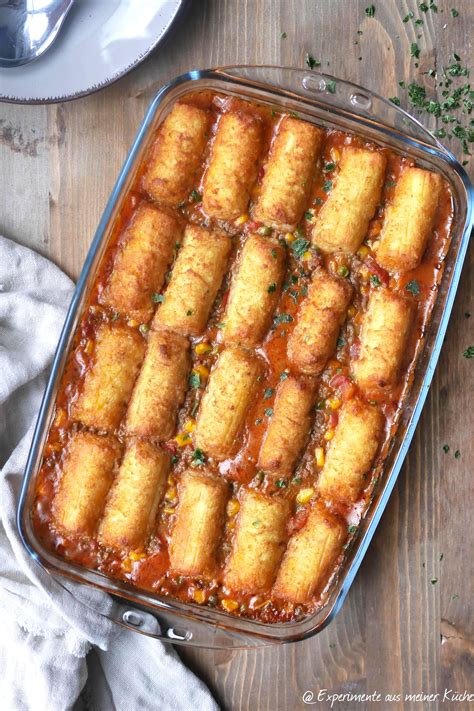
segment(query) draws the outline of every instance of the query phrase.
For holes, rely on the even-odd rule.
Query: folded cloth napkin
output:
[[[108,614],[117,614],[122,608],[104,593],[71,583],[60,585],[34,563],[23,548],[16,526],[16,508],[35,418],[58,337],[73,290],[73,283],[53,264],[26,248],[0,237],[0,593],[1,632],[0,637],[0,708],[10,711],[65,711],[81,704],[94,711],[125,710],[156,711],[196,709],[214,711],[218,708],[204,684],[185,668],[171,646],[118,627],[107,619]]]

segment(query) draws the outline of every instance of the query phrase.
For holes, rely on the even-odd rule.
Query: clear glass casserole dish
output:
[[[417,121],[388,101],[358,86],[314,72],[276,67],[235,67],[206,71],[195,71],[178,78],[158,92],[150,107],[112,193],[85,262],[60,339],[39,415],[27,465],[18,513],[18,526],[24,543],[31,556],[48,571],[82,583],[92,585],[129,601],[134,606],[115,621],[145,634],[176,643],[213,647],[252,647],[270,643],[294,642],[315,634],[331,621],[343,603],[393,488],[422,409],[442,344],[460,275],[472,224],[472,188],[464,171],[455,158]],[[413,158],[422,167],[437,171],[448,181],[452,195],[454,216],[449,244],[428,329],[420,342],[410,390],[404,398],[403,411],[375,493],[354,537],[347,548],[342,565],[331,582],[324,606],[314,614],[295,622],[269,623],[232,616],[223,612],[145,592],[99,572],[83,568],[52,553],[39,541],[32,525],[31,512],[37,479],[59,387],[78,323],[124,200],[159,125],[175,101],[189,92],[198,90],[208,90],[255,101],[292,112],[323,127],[344,130]],[[161,632],[155,618],[161,623]]]

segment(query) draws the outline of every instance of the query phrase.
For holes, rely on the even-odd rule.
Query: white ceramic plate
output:
[[[23,103],[54,102],[76,98],[97,90],[117,80],[141,62],[157,45],[169,28],[184,4],[184,0],[76,0],[68,15],[55,43],[44,55],[30,64],[14,68],[0,69],[0,100]]]

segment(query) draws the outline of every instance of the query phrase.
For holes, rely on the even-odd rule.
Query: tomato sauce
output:
[[[235,526],[240,491],[247,486],[290,499],[293,507],[287,530],[292,533],[304,526],[309,506],[297,504],[296,497],[302,489],[314,489],[321,469],[314,452],[326,450],[325,432],[337,425],[339,405],[359,392],[350,375],[350,363],[358,354],[361,318],[371,291],[385,285],[416,303],[417,313],[403,365],[403,377],[396,389],[376,397],[386,418],[385,436],[360,501],[353,507],[334,506],[334,512],[346,520],[351,536],[368,506],[395,431],[442,275],[452,220],[452,201],[448,186],[444,184],[437,222],[420,267],[402,276],[391,276],[378,265],[373,248],[382,227],[385,204],[390,201],[400,172],[415,161],[383,147],[388,163],[382,201],[360,250],[352,258],[342,254],[323,256],[310,246],[310,227],[328,196],[328,182],[334,179],[343,146],[373,146],[357,136],[332,129],[326,130],[320,170],[313,186],[311,205],[294,235],[278,235],[287,245],[289,267],[271,330],[257,352],[265,363],[265,375],[258,384],[242,435],[238,439],[231,457],[221,463],[209,459],[207,464],[230,482],[232,491],[222,545],[219,550],[220,573],[210,582],[185,578],[169,571],[168,543],[177,505],[176,486],[184,469],[189,467],[194,449],[188,431],[192,428],[205,383],[198,389],[189,389],[178,419],[177,437],[161,445],[174,455],[167,490],[159,509],[155,529],[145,549],[119,552],[103,548],[94,538],[67,536],[55,529],[51,508],[61,472],[65,448],[72,433],[83,427],[69,416],[90,365],[98,325],[111,320],[123,321],[147,338],[148,324],[138,324],[100,304],[100,296],[110,275],[120,238],[139,205],[148,199],[141,186],[146,163],[139,170],[134,185],[125,198],[77,331],[56,401],[55,415],[47,440],[32,514],[35,530],[45,546],[64,558],[161,596],[177,598],[182,601],[230,610],[235,614],[267,622],[286,622],[310,614],[324,604],[328,587],[306,606],[275,600],[269,595],[231,594],[223,587],[222,572],[230,547]],[[293,475],[286,480],[267,477],[257,469],[258,455],[279,381],[292,371],[286,352],[287,339],[294,326],[297,310],[307,292],[312,270],[318,265],[349,279],[354,288],[354,296],[334,354],[318,381],[317,403],[309,442]],[[245,216],[238,224],[212,221],[204,214],[199,197],[202,193],[202,180],[208,160],[206,154],[195,189],[177,211],[182,220],[224,229],[235,238],[230,268],[219,293],[205,333],[192,341],[193,367],[203,366],[210,371],[221,347],[220,330],[233,269],[245,236],[264,227]],[[190,94],[184,100],[212,111],[214,132],[221,112],[237,108],[259,114],[265,125],[263,156],[267,153],[283,114],[276,110],[208,92]],[[251,200],[257,197],[265,169],[262,162]],[[122,428],[116,434],[122,442],[126,440]]]

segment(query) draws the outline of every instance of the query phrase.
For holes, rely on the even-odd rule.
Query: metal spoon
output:
[[[0,0],[0,67],[16,67],[31,62],[43,54],[53,43],[74,0]]]

